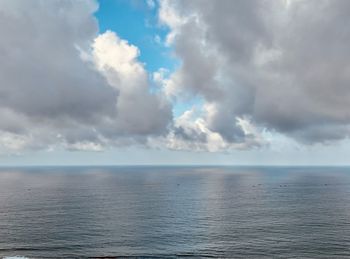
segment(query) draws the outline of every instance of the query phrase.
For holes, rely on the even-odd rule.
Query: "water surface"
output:
[[[13,256],[23,256],[37,258],[123,256],[175,257],[188,256],[194,257],[275,258],[338,258],[350,256],[350,168],[342,167],[157,167],[32,167],[28,168],[0,168],[0,257]]]

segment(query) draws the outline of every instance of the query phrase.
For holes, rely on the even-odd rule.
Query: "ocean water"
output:
[[[0,257],[55,258],[134,256],[154,258],[198,257],[241,258],[350,258],[350,168],[341,167],[123,167],[31,167],[27,168],[0,168]]]

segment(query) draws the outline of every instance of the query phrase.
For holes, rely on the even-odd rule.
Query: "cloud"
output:
[[[19,0],[13,1],[0,1],[0,53],[1,57],[0,64],[0,129],[1,149],[17,151],[21,149],[48,149],[58,146],[73,150],[100,150],[104,147],[128,143],[145,142],[149,136],[165,134],[172,117],[170,104],[159,94],[150,94],[148,76],[142,64],[137,59],[139,55],[138,48],[121,39],[113,31],[98,35],[98,24],[93,14],[98,8],[96,1],[37,1],[31,2]]]
[[[182,150],[200,152],[229,152],[233,150],[241,150],[254,149],[268,144],[265,137],[262,133],[262,129],[257,128],[253,125],[251,123],[248,118],[238,118],[232,122],[233,125],[241,130],[246,137],[245,137],[244,141],[239,141],[231,142],[226,140],[222,135],[217,132],[213,131],[208,123],[210,119],[211,113],[215,111],[215,107],[211,105],[205,105],[200,109],[194,107],[186,111],[175,119],[170,131],[165,137],[160,137],[151,140],[150,147],[163,148],[165,147],[171,150]]]
[[[118,89],[119,95],[117,106],[118,115],[115,122],[115,129],[119,134],[132,135],[158,135],[166,132],[169,123],[172,117],[171,107],[167,100],[162,95],[150,94],[149,89],[148,75],[143,65],[136,60],[140,52],[137,47],[128,44],[128,42],[119,38],[115,33],[109,31],[97,37],[94,42],[93,47],[93,58],[99,70],[107,79],[110,85]]]
[[[118,92],[109,86],[101,75],[94,71],[92,64],[85,63],[80,58],[76,46],[85,50],[97,31],[97,22],[89,15],[96,10],[96,6],[89,2],[83,5],[66,1],[48,3],[42,2],[30,3],[23,1],[2,1],[0,7],[1,36],[0,45],[1,58],[0,67],[1,78],[0,99],[0,105],[2,109],[6,109],[28,117],[49,120],[53,118],[71,119],[84,121],[94,120],[96,115],[101,113],[112,114],[114,110],[113,104],[117,98]]]
[[[257,128],[264,128],[268,131],[276,132],[295,139],[301,143],[325,143],[349,137],[350,115],[350,54],[348,47],[350,40],[350,25],[347,18],[350,14],[350,3],[346,1],[310,0],[306,1],[275,1],[245,0],[233,2],[229,0],[215,1],[169,1],[165,0],[160,2],[159,19],[162,24],[169,27],[168,44],[174,47],[174,53],[181,62],[179,69],[163,80],[166,93],[174,98],[197,95],[203,97],[206,104],[216,108],[204,118],[204,123],[211,132],[218,134],[228,143],[243,143],[250,138],[235,121],[239,118],[249,118],[250,123]]]
[[[53,149],[58,147],[70,150],[86,150],[99,151],[112,146],[137,144],[158,145],[172,149],[219,152],[235,149],[249,149],[268,145],[274,134],[280,139],[291,138],[303,144],[328,143],[349,137],[350,115],[350,54],[348,50],[350,39],[350,28],[348,20],[350,5],[347,1],[307,0],[292,1],[230,0],[212,1],[208,0],[146,1],[150,8],[159,8],[159,22],[170,30],[163,43],[172,48],[179,61],[179,66],[174,72],[161,68],[150,76],[143,63],[139,61],[140,50],[111,30],[99,35],[97,22],[94,15],[99,5],[94,1],[36,1],[14,0],[0,2],[0,152],[19,152],[24,149]],[[190,108],[177,118],[173,118],[172,110],[182,103],[188,103],[199,98],[204,100],[201,108]],[[154,84],[160,88],[153,92]]]

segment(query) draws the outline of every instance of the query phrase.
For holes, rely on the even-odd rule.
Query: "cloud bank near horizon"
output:
[[[19,152],[25,149],[45,149],[90,150],[99,151],[112,146],[129,145],[145,145],[158,148],[198,151],[228,151],[232,149],[249,149],[269,145],[271,139],[283,137],[303,144],[328,143],[348,138],[350,130],[350,54],[348,47],[350,40],[350,28],[348,20],[350,13],[350,2],[337,0],[279,1],[242,0],[234,1],[180,0],[174,1],[162,0],[151,8],[158,8],[159,24],[170,29],[165,43],[171,48],[180,64],[176,71],[166,71],[163,67],[151,76],[139,58],[139,48],[118,37],[118,32],[109,31],[99,34],[97,21],[94,14],[99,5],[94,1],[15,1],[0,1],[0,79],[0,149],[4,152]],[[200,98],[204,101],[174,118],[172,111],[177,102],[186,102],[194,98]]]

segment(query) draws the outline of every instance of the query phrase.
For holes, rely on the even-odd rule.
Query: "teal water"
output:
[[[25,168],[0,168],[0,257],[21,256],[29,258],[74,258],[114,256],[129,256],[169,258],[184,257],[259,258],[350,258],[350,168],[344,167],[126,167],[29,167]]]

